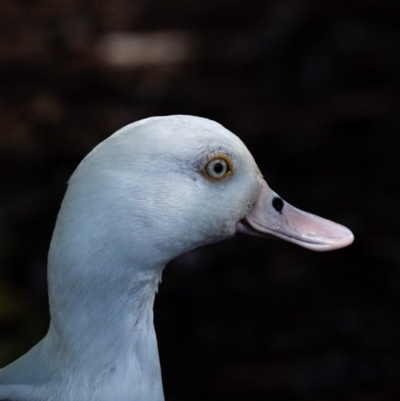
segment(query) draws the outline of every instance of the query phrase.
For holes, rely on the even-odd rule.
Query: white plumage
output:
[[[226,239],[238,233],[279,237],[314,250],[335,249],[350,244],[354,237],[345,227],[297,210],[281,200],[266,184],[252,156],[240,139],[217,123],[206,119],[188,116],[171,116],[145,119],[124,127],[99,145],[82,161],[72,176],[59,213],[49,252],[48,276],[51,323],[46,337],[17,361],[0,370],[0,400],[25,401],[158,401],[164,400],[156,338],[153,323],[153,302],[163,268],[168,261],[193,248]]]

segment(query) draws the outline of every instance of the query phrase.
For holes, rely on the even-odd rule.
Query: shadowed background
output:
[[[400,387],[400,296],[399,202],[400,170],[399,165],[400,5],[391,1],[318,1],[136,0],[1,0],[0,11],[0,367],[25,352],[46,334],[48,323],[46,256],[56,216],[71,172],[89,150],[120,127],[138,119],[156,115],[189,114],[215,119],[240,137],[250,149],[270,186],[293,205],[351,227],[357,240],[351,247],[331,253],[314,253],[284,242],[242,237],[191,252],[170,263],[165,271],[155,307],[155,323],[158,337],[166,400],[327,400],[376,401],[396,400]]]

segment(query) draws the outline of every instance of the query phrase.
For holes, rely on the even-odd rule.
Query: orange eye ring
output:
[[[215,155],[209,159],[203,168],[203,173],[205,177],[213,181],[221,181],[228,177],[228,176],[232,174],[233,168],[231,160],[225,155]]]

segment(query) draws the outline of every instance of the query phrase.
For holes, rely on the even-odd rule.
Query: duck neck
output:
[[[143,255],[143,249],[130,249],[129,256],[98,238],[73,238],[72,243],[66,244],[65,238],[60,238],[65,229],[59,232],[56,226],[50,250],[48,274],[51,323],[45,342],[50,349],[58,371],[71,375],[75,388],[79,387],[75,380],[82,380],[82,387],[92,387],[94,391],[99,391],[99,382],[103,396],[108,390],[117,394],[124,389],[139,400],[146,399],[163,400],[162,385],[156,337],[153,322],[153,307],[155,295],[161,276],[163,265],[159,263],[146,263],[144,258],[133,257],[132,255]],[[89,250],[85,255],[81,249]],[[120,399],[126,399],[120,392]]]

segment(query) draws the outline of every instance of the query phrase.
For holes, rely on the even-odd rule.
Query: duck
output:
[[[353,233],[344,226],[295,208],[281,198],[267,184],[250,152],[238,137],[215,121],[195,116],[173,115],[144,119],[125,126],[96,146],[80,163],[70,178],[58,215],[50,245],[48,260],[48,293],[51,318],[47,335],[23,356],[0,370],[0,401],[164,401],[164,396],[156,335],[153,323],[153,304],[165,265],[174,258],[195,248],[241,235],[283,239],[314,251],[327,251],[341,248],[353,243]]]

